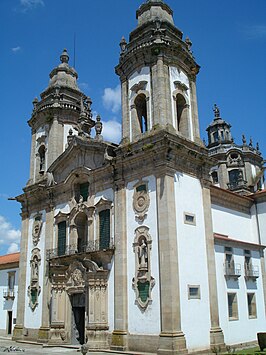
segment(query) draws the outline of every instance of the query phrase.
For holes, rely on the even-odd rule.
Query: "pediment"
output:
[[[48,171],[52,173],[55,183],[65,181],[72,171],[78,170],[80,168],[87,170],[87,171],[94,170],[101,167],[106,163],[105,154],[107,144],[102,142],[98,142],[92,139],[91,141],[84,141],[78,138],[76,138],[72,143],[55,161],[50,167]]]

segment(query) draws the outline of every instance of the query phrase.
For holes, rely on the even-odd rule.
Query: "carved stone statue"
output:
[[[147,269],[147,256],[148,258],[147,251],[147,246],[144,239],[142,239],[142,242],[138,248],[139,265],[140,269]]]
[[[40,239],[40,235],[42,226],[42,222],[41,217],[36,217],[33,223],[32,231],[33,245],[36,247]]]

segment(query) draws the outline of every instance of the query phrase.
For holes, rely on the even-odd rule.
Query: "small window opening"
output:
[[[213,134],[213,136],[214,142],[218,142],[219,138],[218,133],[216,130]]]
[[[188,298],[191,299],[200,299],[200,286],[188,286]]]
[[[79,185],[79,192],[81,197],[82,195],[83,201],[87,201],[89,193],[88,191],[89,189],[89,183],[87,182],[85,183],[83,183]]]
[[[186,118],[184,116],[184,110],[186,106],[186,102],[184,98],[181,94],[178,94],[176,98],[176,103],[177,121],[177,128],[179,132],[185,135],[187,135],[188,132],[186,132],[187,128]]]
[[[141,94],[136,97],[135,102],[137,113],[139,124],[140,129],[141,133],[145,133],[148,129],[147,109],[147,107],[146,96],[143,94]]]
[[[256,302],[255,293],[248,293],[247,296],[248,308],[248,312],[249,318],[255,318],[257,317],[256,306]]]
[[[141,185],[139,185],[136,189],[137,193],[138,192],[144,191],[147,192],[147,188],[145,184]]]
[[[212,180],[214,184],[217,184],[218,182],[218,173],[215,171],[211,173]]]
[[[45,171],[45,146],[42,145],[39,149],[38,151],[39,155],[40,163],[40,173]]]

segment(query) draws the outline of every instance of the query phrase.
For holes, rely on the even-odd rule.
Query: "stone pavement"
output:
[[[71,355],[82,355],[79,349],[70,348],[56,347],[51,347],[43,346],[38,344],[34,344],[15,342],[8,338],[0,337],[0,355],[13,354],[13,355],[17,354],[32,355],[44,355],[48,354],[55,355],[64,355],[62,354]],[[132,354],[137,355],[141,355],[141,353],[135,353],[131,352],[129,353],[123,352],[125,353],[111,352],[106,351],[104,352],[91,351],[86,354],[89,355],[123,355]],[[11,346],[17,347],[24,350],[24,352],[20,352],[16,351],[8,352],[2,350],[6,347],[10,347]],[[148,353],[144,355],[149,355]]]

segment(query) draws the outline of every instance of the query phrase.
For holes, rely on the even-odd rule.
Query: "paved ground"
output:
[[[48,354],[57,355],[61,355],[65,354],[70,355],[81,355],[80,351],[78,349],[74,349],[55,347],[44,347],[41,345],[32,344],[24,343],[18,343],[6,338],[0,338],[0,355],[5,355],[9,352],[5,351],[4,351],[6,347],[11,347],[9,346],[17,347],[24,350],[24,352],[20,352],[14,351],[8,353],[12,354],[16,354],[35,355],[40,355],[40,354],[44,355]],[[91,351],[87,354],[98,355],[112,355],[116,354],[119,355],[119,353],[109,352],[91,352]]]

